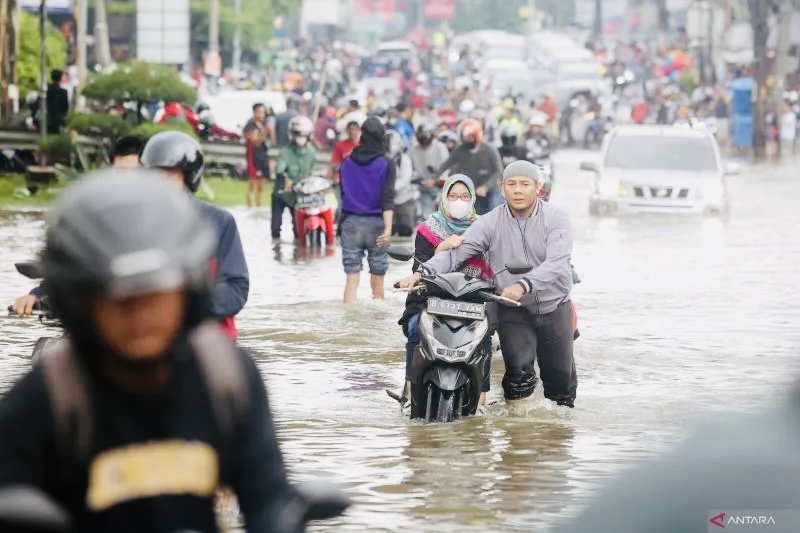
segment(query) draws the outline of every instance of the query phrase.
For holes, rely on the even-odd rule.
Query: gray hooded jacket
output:
[[[571,226],[568,216],[559,208],[549,203],[539,201],[536,209],[530,217],[518,221],[505,203],[476,220],[464,234],[464,242],[456,249],[437,254],[424,264],[438,274],[456,271],[467,259],[486,253],[489,265],[494,272],[501,272],[510,261],[525,262],[533,265],[533,270],[525,275],[513,275],[505,271],[497,275],[497,285],[501,289],[518,282],[526,289],[521,304],[536,314],[546,314],[554,311],[559,304],[568,300],[573,286],[572,270],[570,264],[573,243]]]

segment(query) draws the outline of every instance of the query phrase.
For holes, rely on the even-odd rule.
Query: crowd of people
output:
[[[249,294],[249,272],[235,220],[230,212],[192,198],[201,182],[205,159],[198,142],[182,132],[163,132],[145,143],[135,138],[120,138],[113,151],[113,166],[71,185],[58,199],[50,214],[42,257],[43,284],[15,301],[14,311],[22,317],[44,304],[60,319],[66,333],[0,401],[0,486],[25,484],[40,487],[70,511],[81,531],[215,531],[214,500],[217,488],[229,486],[238,498],[248,531],[290,532],[285,513],[295,495],[288,479],[264,385],[253,358],[236,344],[235,316],[245,307]],[[247,125],[248,205],[260,205],[266,179],[273,180],[271,233],[280,239],[284,212],[293,208],[285,193],[312,173],[317,150],[332,150],[327,176],[338,186],[345,304],[354,302],[366,258],[373,298],[383,298],[388,264],[387,248],[394,235],[415,235],[415,264],[410,275],[394,282],[409,293],[399,322],[406,337],[406,379],[400,397],[404,403],[409,398],[411,358],[419,339],[419,320],[426,297],[416,292],[423,264],[429,273],[463,272],[466,276],[496,279],[499,295],[519,306],[498,305],[493,326],[482,342],[490,353],[493,333],[498,335],[504,362],[503,397],[510,408],[527,406],[540,379],[545,398],[561,408],[575,408],[579,382],[573,352],[577,331],[572,292],[576,277],[571,264],[573,237],[569,216],[548,201],[553,177],[537,162],[561,140],[558,110],[549,94],[523,111],[514,99],[496,99],[483,109],[471,85],[452,91],[426,88],[411,64],[402,69],[403,90],[387,109],[377,102],[386,95],[370,94],[366,103],[350,99],[341,111],[325,105],[312,121],[309,98],[290,99],[288,112],[273,117],[266,105],[257,104]],[[345,96],[347,84],[365,68],[387,67],[330,59],[324,49],[314,49],[287,74],[269,74],[262,84],[278,83],[301,96],[316,89],[324,67],[334,96]],[[691,105],[723,116],[723,93],[702,91]],[[685,113],[684,96],[663,101],[655,117],[675,103],[675,116]],[[504,266],[522,260],[532,268],[525,274],[510,273]],[[480,403],[490,388],[490,357]],[[266,154],[270,146],[280,149],[273,167]],[[427,71],[431,79],[438,72],[434,63]],[[434,50],[425,61],[437,63]],[[643,122],[652,113],[639,110]]]
[[[51,211],[42,260],[45,276],[41,286],[16,301],[13,309],[22,317],[44,302],[60,320],[67,335],[41,355],[34,367],[0,402],[0,427],[7,436],[0,445],[0,485],[27,483],[42,487],[73,512],[78,523],[92,530],[124,524],[126,528],[157,530],[163,520],[199,530],[211,530],[213,489],[225,484],[235,491],[250,531],[278,531],[279,510],[292,497],[260,378],[251,357],[231,344],[237,337],[234,319],[248,301],[249,275],[235,220],[227,211],[199,201],[187,201],[199,186],[205,161],[198,142],[178,131],[156,134],[143,146],[130,138],[120,139],[113,154],[114,168],[89,176],[67,189]],[[430,246],[428,265],[442,271],[458,269],[483,277],[523,249],[538,268],[525,278],[500,273],[504,297],[524,303],[519,312],[500,316],[498,329],[506,360],[505,397],[510,403],[530,398],[537,381],[533,365],[539,352],[546,396],[560,405],[573,407],[577,385],[572,357],[572,314],[558,311],[560,319],[524,319],[549,316],[556,309],[568,309],[573,277],[569,263],[572,244],[569,223],[564,214],[538,196],[545,178],[534,164],[523,161],[499,168],[507,202],[480,217],[475,208],[483,196],[468,175],[456,174],[448,178],[436,210],[418,229]],[[346,279],[345,302],[353,302],[365,253],[374,297],[382,298],[395,210],[398,164],[388,145],[403,142],[400,133],[389,133],[378,117],[368,117],[359,128],[359,142],[338,168],[342,199],[341,232]],[[156,455],[163,458],[164,471],[145,486],[132,481],[111,491],[103,477],[89,474],[123,467]],[[58,398],[87,398],[86,390],[93,391],[76,415],[81,441],[50,422],[64,410]],[[215,403],[213,380],[237,383],[239,399],[227,397],[236,408],[225,424]],[[173,496],[167,485],[179,477],[194,496]],[[468,153],[477,153],[480,129],[464,133]],[[410,346],[416,342],[413,313],[403,313]],[[500,241],[486,238],[500,220],[507,226]],[[554,368],[572,368],[566,382]],[[63,460],[70,468],[40,468]],[[194,456],[188,463],[177,458],[189,450]],[[396,285],[410,288],[414,281],[400,280]],[[54,393],[51,389],[66,387],[69,393]],[[160,415],[169,404],[170,420]],[[408,309],[419,304],[411,294]],[[213,431],[206,420],[219,420]],[[279,177],[287,165],[278,161]]]

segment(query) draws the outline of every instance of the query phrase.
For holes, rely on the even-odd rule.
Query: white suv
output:
[[[719,147],[713,135],[708,130],[674,126],[626,125],[614,128],[604,139],[599,163],[583,162],[580,169],[594,173],[593,192],[590,198],[590,214],[608,216],[644,213],[685,214],[706,214],[726,216],[730,213],[730,197],[725,176],[739,173],[739,167],[734,163],[725,165],[722,160]]]

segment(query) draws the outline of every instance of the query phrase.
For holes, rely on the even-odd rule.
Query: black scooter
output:
[[[0,490],[0,530],[4,533],[80,533],[75,527],[72,517],[59,505],[36,487],[24,486],[10,486]],[[281,526],[275,533],[300,533],[306,531],[307,522],[330,519],[341,515],[351,504],[350,499],[335,486],[322,482],[308,482],[295,485],[295,496],[285,507],[280,520]],[[180,533],[194,533],[187,530]]]
[[[490,328],[486,302],[494,302],[517,306],[521,303],[495,295],[496,283],[482,279],[470,278],[459,272],[436,275],[421,264],[421,283],[412,289],[427,296],[426,308],[422,310],[419,323],[420,344],[414,350],[411,374],[411,418],[434,422],[447,422],[476,413],[486,362],[493,355],[485,351],[483,341]],[[392,246],[387,251],[393,259],[405,262],[415,258],[412,250],[401,246]],[[504,270],[514,274],[524,274],[533,269],[530,264],[507,264]],[[404,399],[388,391],[395,400],[404,405]]]

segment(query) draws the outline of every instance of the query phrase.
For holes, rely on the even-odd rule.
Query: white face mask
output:
[[[453,201],[448,201],[447,210],[450,216],[455,219],[461,220],[467,217],[471,210],[471,203],[463,200],[455,200]]]
[[[307,144],[309,138],[305,137],[296,137],[295,136],[294,141],[298,146],[303,147]]]

